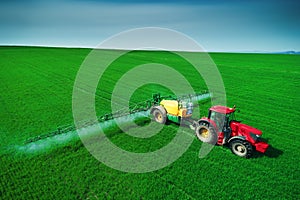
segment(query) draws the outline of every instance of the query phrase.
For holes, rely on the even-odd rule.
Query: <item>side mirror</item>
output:
[[[236,105],[233,106],[233,107],[237,113],[240,113],[240,111],[237,107],[236,109]]]

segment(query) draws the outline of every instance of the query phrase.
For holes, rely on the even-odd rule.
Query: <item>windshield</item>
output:
[[[213,111],[211,111],[210,115],[210,119],[214,121],[216,123],[218,131],[220,132],[223,131],[224,127],[226,129],[229,127],[230,123],[230,121],[235,120],[235,117],[234,112],[233,112],[229,114],[224,114]]]
[[[216,123],[218,131],[219,132],[221,132],[224,126],[226,119],[227,118],[225,114],[220,113],[212,111],[211,110],[210,119],[212,120]]]

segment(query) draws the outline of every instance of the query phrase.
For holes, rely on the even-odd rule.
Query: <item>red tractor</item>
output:
[[[155,121],[162,124],[166,123],[168,120],[179,124],[183,123],[190,126],[191,129],[195,130],[195,133],[199,140],[207,143],[228,146],[230,147],[232,152],[238,156],[247,158],[251,157],[255,150],[264,154],[269,145],[261,140],[262,131],[241,123],[235,120],[235,105],[232,109],[224,106],[214,106],[209,109],[208,117],[204,117],[198,120],[192,119],[193,107],[193,103],[177,99],[169,99],[171,100],[164,99],[158,94],[153,96],[154,106],[150,109],[150,113]]]
[[[223,106],[214,106],[209,109],[208,117],[204,117],[198,120],[195,130],[198,139],[204,142],[221,145],[228,145],[233,153],[241,157],[250,158],[255,150],[259,152],[264,153],[267,149],[269,145],[261,140],[262,131],[245,124],[240,123],[240,122],[235,120],[235,116],[234,114],[236,110],[235,108],[230,108]]]

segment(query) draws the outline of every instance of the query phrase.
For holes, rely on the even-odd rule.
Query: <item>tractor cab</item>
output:
[[[234,111],[235,113],[235,106],[234,108],[230,108],[223,106],[214,106],[209,109],[208,120],[215,125],[215,126],[217,130],[215,131],[220,132],[229,133],[230,131],[230,121],[235,120]]]
[[[195,131],[197,136],[201,141],[213,144],[217,144],[222,145],[230,138],[231,134],[231,122],[235,117],[234,118],[235,107],[231,108],[224,106],[216,105],[218,106],[214,106],[209,109],[208,117],[204,117],[199,120],[196,127]]]

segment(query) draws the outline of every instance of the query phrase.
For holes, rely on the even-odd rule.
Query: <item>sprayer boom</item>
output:
[[[135,104],[130,106],[128,107],[130,108],[125,108],[113,113],[109,113],[99,116],[97,116],[97,120],[89,120],[78,122],[81,126],[81,128],[95,125],[105,121],[111,120],[122,117],[134,114],[140,112],[149,111],[151,112],[154,107],[159,106],[161,102],[163,99],[172,101],[183,102],[198,102],[198,101],[207,99],[211,97],[211,94],[205,91],[205,92],[194,94],[184,95],[177,97],[173,95],[163,96],[160,95],[160,93],[154,94],[153,93],[152,98]],[[25,144],[33,142],[53,136],[77,130],[74,124],[70,124],[72,125],[61,126],[56,129],[56,130],[30,138],[29,139],[25,141]]]

